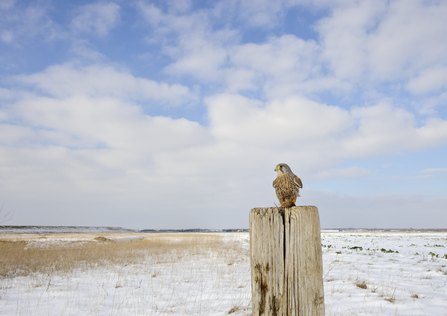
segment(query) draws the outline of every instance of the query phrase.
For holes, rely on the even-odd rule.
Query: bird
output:
[[[299,189],[304,188],[301,179],[294,174],[291,169],[286,163],[281,163],[276,166],[275,170],[273,170],[277,172],[277,178],[273,182],[273,186],[275,189],[277,197],[280,203],[280,207],[288,208],[289,207],[295,206],[296,198],[301,196],[299,194]]]

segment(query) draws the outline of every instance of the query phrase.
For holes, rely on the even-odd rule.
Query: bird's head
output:
[[[292,172],[290,168],[287,164],[283,163],[281,163],[277,165],[274,171],[283,173],[287,173]]]

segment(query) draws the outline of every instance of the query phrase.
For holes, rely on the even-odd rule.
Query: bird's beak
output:
[[[276,166],[274,170],[276,173],[278,170],[278,166]]]

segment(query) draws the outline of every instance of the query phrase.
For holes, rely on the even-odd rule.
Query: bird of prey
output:
[[[294,174],[288,165],[284,163],[281,163],[276,166],[275,170],[277,173],[277,178],[273,182],[273,186],[275,190],[280,203],[280,207],[290,207],[295,206],[296,199],[300,196],[299,193],[299,189],[303,187],[301,179]]]

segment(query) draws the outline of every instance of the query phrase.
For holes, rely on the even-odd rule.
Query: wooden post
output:
[[[255,208],[250,211],[250,240],[252,303],[252,315],[317,316],[324,316],[325,311],[324,306],[323,274],[320,224],[318,210],[316,206],[297,206],[289,208]]]

